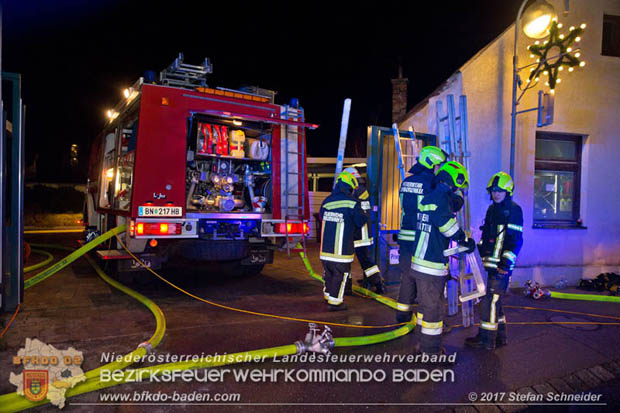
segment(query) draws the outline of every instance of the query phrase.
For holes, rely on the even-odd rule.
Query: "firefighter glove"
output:
[[[513,270],[513,264],[510,260],[505,257],[502,257],[498,265],[498,269],[500,269],[508,273]]]
[[[464,246],[468,248],[465,252],[466,253],[470,253],[475,251],[476,247],[476,246],[475,242],[473,238],[465,238],[465,239],[461,241],[460,240],[458,244],[461,246]]]

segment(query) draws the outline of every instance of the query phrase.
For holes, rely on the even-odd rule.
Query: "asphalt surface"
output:
[[[456,364],[411,363],[391,357],[412,355],[417,339],[414,333],[385,343],[353,348],[336,348],[333,352],[340,360],[332,362],[307,362],[281,359],[219,367],[224,377],[208,382],[147,382],[126,384],[68,399],[64,411],[142,412],[211,410],[218,411],[312,411],[316,410],[339,411],[616,411],[620,404],[620,325],[570,324],[565,322],[589,322],[620,323],[620,304],[559,300],[531,300],[514,290],[505,300],[506,314],[509,324],[509,345],[493,352],[464,348],[463,339],[476,333],[476,328],[461,328],[461,314],[445,319],[454,328],[443,337],[447,352],[456,354]],[[22,309],[3,339],[5,349],[0,352],[0,394],[15,392],[15,387],[8,382],[9,372],[19,373],[22,369],[12,366],[12,359],[28,338],[36,338],[59,349],[74,348],[84,353],[84,372],[100,366],[102,353],[126,354],[151,337],[156,327],[151,312],[133,299],[102,281],[84,259],[80,260],[27,291]],[[228,306],[258,312],[327,322],[384,326],[394,324],[394,310],[371,299],[355,296],[345,298],[349,311],[328,313],[322,295],[322,285],[309,276],[300,258],[283,252],[259,276],[242,278],[220,272],[216,267],[163,269],[160,273],[192,294]],[[166,317],[166,335],[155,351],[157,355],[219,355],[291,344],[303,339],[308,329],[307,323],[253,315],[222,309],[196,300],[171,288],[147,272],[128,285],[158,303]],[[210,401],[206,404],[182,404],[168,400],[164,403],[153,400],[158,392],[169,396],[196,393],[239,399],[228,402]],[[548,393],[582,393],[596,395],[598,405],[548,403]],[[28,242],[75,245],[76,234],[58,235],[29,235]],[[371,335],[394,328],[368,329],[332,326],[335,337]],[[113,402],[101,400],[104,394],[139,394],[149,392],[150,401]],[[415,381],[414,370],[436,370],[448,377],[448,382]],[[337,379],[310,378],[308,371],[337,371]],[[316,244],[311,244],[309,254],[314,270],[321,273]],[[355,374],[362,371],[373,378],[365,382],[356,379]],[[256,375],[257,382],[236,375],[244,372]],[[386,296],[396,297],[399,288],[391,285]],[[57,411],[56,406],[39,406],[35,411]],[[354,263],[353,278],[361,278],[359,265]],[[379,355],[382,361],[365,361],[363,357]],[[408,380],[399,381],[400,371],[408,371]],[[11,314],[2,314],[0,320],[7,322]],[[54,250],[56,259],[64,254]],[[355,356],[353,361],[339,358]],[[33,256],[30,265],[41,257]]]

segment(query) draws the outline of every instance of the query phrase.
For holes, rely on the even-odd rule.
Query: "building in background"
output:
[[[536,111],[517,115],[515,157],[515,200],[522,206],[524,214],[524,243],[513,278],[513,284],[521,285],[529,278],[550,285],[563,278],[574,284],[581,278],[592,278],[603,272],[620,272],[620,129],[618,121],[620,114],[620,0],[570,0],[568,14],[562,13],[565,9],[564,0],[551,0],[566,34],[571,26],[587,25],[580,42],[580,59],[588,64],[569,73],[567,69],[559,73],[561,81],[555,88],[553,124],[538,128]],[[446,95],[467,95],[470,157],[470,185],[469,196],[474,236],[479,239],[479,228],[490,201],[485,188],[491,175],[501,170],[509,172],[511,139],[512,65],[515,29],[513,25],[469,60],[426,99],[419,103],[400,120],[399,126],[402,131],[413,125],[416,131],[438,134],[435,104],[439,100],[446,102]],[[522,32],[518,36],[517,56],[521,67],[534,61],[526,47],[535,43]],[[543,79],[538,86],[524,95],[517,110],[536,107],[538,102],[537,90],[550,91]],[[526,68],[520,75],[525,82],[529,73]]]

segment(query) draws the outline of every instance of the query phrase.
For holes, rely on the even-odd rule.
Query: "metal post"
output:
[[[517,116],[516,109],[518,104],[517,99],[518,75],[517,38],[518,40],[519,23],[523,10],[528,0],[524,0],[519,9],[515,22],[514,44],[513,55],[513,82],[512,99],[511,122],[511,136],[510,159],[510,175],[515,182],[515,174],[514,176],[515,152],[516,117]]]
[[[334,188],[338,177],[343,168],[343,163],[345,152],[347,134],[349,118],[350,111],[351,105],[351,99],[347,98],[344,102],[342,119],[341,124],[341,128],[339,140],[339,145],[338,150],[336,167],[334,181]]]
[[[2,50],[2,20],[3,16],[2,9],[2,4],[0,4],[0,120],[1,124],[0,131],[0,311],[2,311],[4,304],[3,300],[4,292],[4,270],[5,266],[4,255],[5,217],[4,201],[5,197],[5,178],[4,169],[6,164],[4,159],[5,137],[6,122],[4,116],[4,112],[2,90],[2,66],[1,62]]]

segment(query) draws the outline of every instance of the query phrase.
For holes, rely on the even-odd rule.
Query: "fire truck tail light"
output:
[[[283,224],[285,223],[276,224],[276,233],[284,234],[288,233],[289,234],[308,234],[309,228],[307,223],[291,223]]]
[[[164,223],[158,222],[156,223],[139,223],[135,224],[135,234],[139,236],[146,235],[180,235],[182,231],[183,224],[179,223]]]

